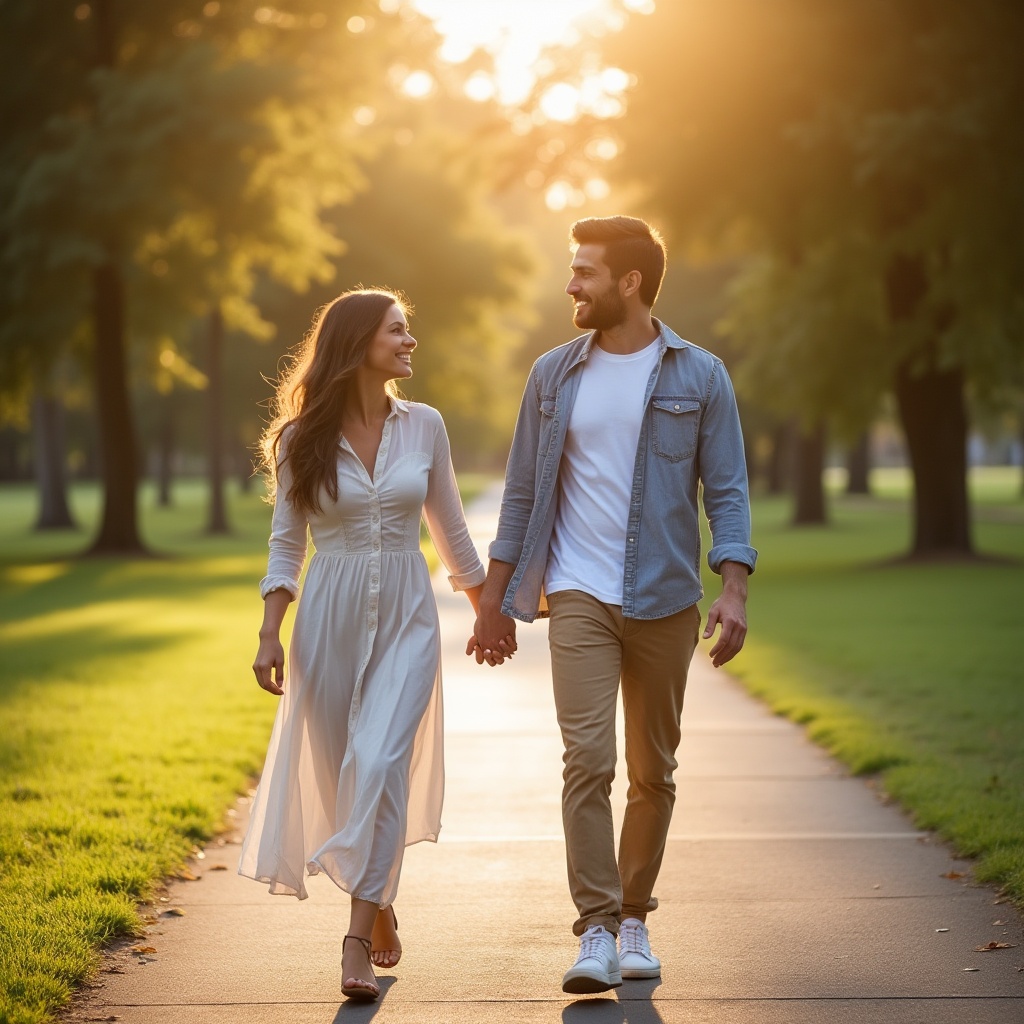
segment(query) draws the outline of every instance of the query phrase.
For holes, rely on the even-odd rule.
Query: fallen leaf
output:
[[[942,877],[953,880],[960,879],[965,877],[965,873],[952,870],[939,876]]]
[[[963,969],[964,972],[976,972],[980,971],[980,968],[974,967],[968,967]]]
[[[135,946],[131,948],[131,952],[140,955],[151,954],[157,952],[156,948],[152,946]]]
[[[179,879],[189,881],[199,881],[201,876],[195,874],[186,868],[182,868],[175,876]]]
[[[181,917],[186,915],[186,911],[177,907],[167,909],[162,916],[166,917],[171,916]]]
[[[986,944],[975,948],[974,951],[989,951],[1008,948],[1015,948],[1017,944],[997,941],[993,940]]]
[[[170,902],[170,898],[165,896],[161,896],[160,898],[159,896],[160,903],[161,902],[165,903]]]
[[[228,871],[228,866],[224,864],[218,863],[209,865],[207,869],[209,871]]]

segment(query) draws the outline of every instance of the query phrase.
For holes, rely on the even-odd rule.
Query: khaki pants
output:
[[[644,915],[658,906],[652,892],[661,866],[675,798],[674,773],[687,671],[698,639],[700,613],[696,606],[657,620],[626,619],[618,606],[608,605],[581,591],[562,591],[549,596],[551,614],[549,632],[555,704],[565,749],[562,806],[570,892],[580,915],[572,928],[576,936],[597,923],[616,934],[621,918]],[[623,695],[628,786],[627,803],[617,862],[610,797],[616,762],[615,715],[620,681]]]

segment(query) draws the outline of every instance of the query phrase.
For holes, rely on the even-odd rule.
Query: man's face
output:
[[[572,276],[565,290],[574,302],[573,321],[577,327],[588,330],[608,330],[624,322],[627,314],[626,305],[619,291],[619,282],[613,278],[610,270],[604,260],[604,246],[594,243],[580,245],[576,250],[571,266]]]

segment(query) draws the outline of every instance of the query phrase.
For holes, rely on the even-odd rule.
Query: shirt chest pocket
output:
[[[656,454],[670,461],[681,461],[693,457],[696,449],[701,406],[699,399],[679,397],[655,397],[652,401],[652,428],[653,446]]]

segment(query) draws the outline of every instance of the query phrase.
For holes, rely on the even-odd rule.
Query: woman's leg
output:
[[[350,939],[343,943],[342,958],[342,987],[348,989],[364,989],[379,994],[379,990],[367,950],[361,942]],[[377,904],[364,900],[352,898],[351,902],[350,921],[347,935],[369,940],[379,911]]]

